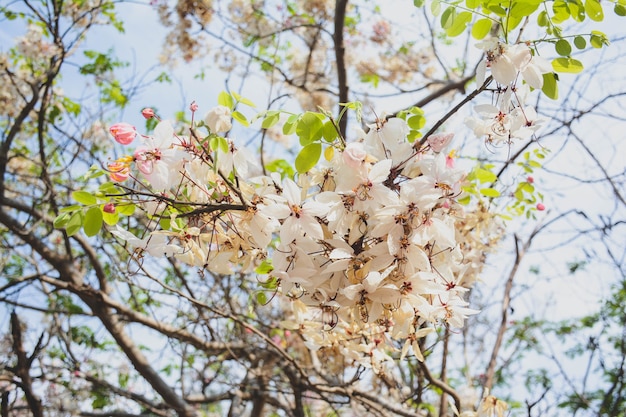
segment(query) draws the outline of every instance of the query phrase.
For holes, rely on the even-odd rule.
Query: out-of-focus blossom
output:
[[[206,115],[204,120],[209,129],[212,133],[227,132],[232,128],[231,116],[231,112],[229,108],[221,105],[219,105],[210,110]]]

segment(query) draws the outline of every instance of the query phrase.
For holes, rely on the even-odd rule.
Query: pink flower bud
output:
[[[155,115],[154,110],[151,108],[144,108],[141,112],[144,118],[146,119],[150,119],[154,117]]]
[[[103,211],[107,213],[113,214],[116,212],[116,208],[114,203],[110,202],[108,203],[106,203],[103,207]]]
[[[536,205],[536,209],[539,211],[541,211],[545,210],[545,205],[541,203],[539,203]]]
[[[531,184],[535,183],[534,182],[534,178],[532,176],[528,176],[527,178],[527,182]]]
[[[109,128],[110,132],[114,137],[117,142],[123,145],[127,145],[131,143],[134,139],[136,135],[136,131],[135,127],[127,123],[116,123]]]
[[[197,111],[199,107],[197,103],[194,100],[190,105],[190,111],[195,112]]]

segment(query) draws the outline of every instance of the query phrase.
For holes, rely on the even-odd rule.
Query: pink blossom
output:
[[[154,117],[155,115],[155,113],[153,109],[151,108],[144,108],[141,112],[144,118],[146,119],[150,119]]]
[[[531,184],[534,183],[534,178],[532,176],[528,176],[527,178],[527,182]]]
[[[536,209],[539,211],[544,211],[545,209],[545,205],[541,203],[539,203],[536,205]]]
[[[128,179],[130,175],[130,164],[133,160],[133,157],[129,156],[125,156],[113,162],[108,164],[109,175],[112,181],[118,182],[122,182]]]
[[[113,125],[109,129],[115,140],[119,143],[123,145],[127,145],[131,143],[134,139],[136,135],[136,128],[130,124],[122,122],[123,123],[117,123]]]
[[[451,153],[446,156],[446,167],[450,169],[453,169],[455,164],[454,158],[452,154],[453,153]]]

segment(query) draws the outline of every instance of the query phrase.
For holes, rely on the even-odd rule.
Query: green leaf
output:
[[[76,191],[72,192],[72,198],[76,201],[82,204],[86,205],[90,205],[97,204],[97,200],[95,196],[88,192],[84,191]]]
[[[446,34],[450,37],[455,37],[463,33],[472,19],[472,13],[465,11],[457,14],[451,26],[446,30]]]
[[[53,226],[58,229],[64,228],[68,223],[70,219],[71,215],[71,214],[66,212],[56,217],[53,223]]]
[[[129,203],[120,203],[122,204],[117,204],[116,207],[118,213],[127,216],[131,216],[134,212],[136,207],[135,204]]]
[[[604,20],[604,15],[603,11],[602,6],[599,0],[585,0],[584,9],[587,14],[591,20],[598,22]]]
[[[103,213],[100,207],[91,207],[86,213],[84,219],[84,226],[83,224],[84,231],[87,236],[94,236],[99,233],[103,223]]]
[[[212,136],[209,140],[209,148],[215,151],[219,150],[223,153],[225,154],[229,152],[229,146],[228,141],[224,138],[220,136]]]
[[[324,123],[323,128],[322,135],[325,141],[329,142],[333,142],[338,136],[337,129],[334,124],[331,120],[328,120],[328,121]]]
[[[494,198],[500,196],[500,192],[498,190],[491,188],[484,188],[480,189],[480,191],[481,194],[487,197]]]
[[[604,46],[608,46],[610,42],[609,43],[608,37],[604,33],[599,31],[593,30],[591,33],[590,41],[591,45],[595,48],[601,48]]]
[[[255,104],[251,101],[248,99],[243,97],[237,93],[235,92],[231,92],[232,96],[237,102],[251,107],[255,107]]]
[[[103,212],[103,221],[108,225],[113,226],[117,224],[119,220],[119,214],[117,211],[114,213],[109,213]]]
[[[549,25],[549,20],[547,12],[545,10],[541,12],[540,12],[537,18],[537,22],[540,27],[545,27]]]
[[[71,212],[82,209],[84,207],[80,205],[71,205],[60,209],[59,211],[62,213],[67,212]]]
[[[322,147],[321,143],[312,143],[305,146],[303,148],[297,155],[295,160],[295,164],[296,170],[300,173],[306,173],[316,165],[319,160],[321,155]]]
[[[258,274],[267,274],[273,270],[275,268],[273,268],[271,260],[263,260],[260,265],[255,268],[255,272]]]
[[[232,114],[233,119],[237,121],[242,125],[245,127],[249,127],[249,123],[245,115],[238,111],[233,111]]]
[[[300,144],[304,146],[312,142],[320,140],[322,137],[323,123],[318,113],[310,112],[305,112],[298,121],[296,127],[296,133],[300,140]]]
[[[498,4],[489,4],[487,7],[488,10],[494,13],[500,17],[505,17],[507,14],[507,10],[500,5]]]
[[[552,65],[553,69],[557,72],[566,73],[578,73],[583,70],[583,66],[581,62],[575,59],[571,58],[557,58],[552,61]]]
[[[542,92],[548,97],[554,100],[558,99],[558,94],[557,75],[554,73],[544,73],[543,76],[543,81]]]
[[[416,116],[412,116],[407,119],[407,123],[410,128],[414,130],[419,130],[423,128],[425,126],[426,122],[426,118],[421,115],[414,115]]]
[[[265,305],[269,302],[268,301],[266,293],[262,291],[261,291],[256,294],[256,299],[258,304]]]
[[[573,42],[576,47],[576,48],[581,50],[586,48],[586,41],[584,37],[579,35],[575,37]]]
[[[494,173],[486,169],[481,168],[477,168],[476,173],[475,172],[476,178],[480,183],[493,182],[497,180],[497,175]]]
[[[556,42],[555,47],[556,52],[560,55],[563,56],[570,56],[572,49],[571,45],[568,41],[564,39],[560,39],[560,40]]]
[[[280,118],[280,113],[277,111],[268,111],[266,116],[263,121],[261,127],[264,129],[268,129],[275,125],[278,122]]]
[[[615,4],[614,9],[614,13],[619,16],[624,17],[622,16],[626,16],[626,6],[621,4]]]
[[[452,27],[453,24],[456,17],[456,12],[455,7],[451,6],[448,6],[444,11],[441,16],[440,21],[442,28],[446,30]]]
[[[493,24],[492,20],[487,18],[483,18],[476,21],[473,26],[471,33],[474,38],[478,40],[484,39],[489,33],[491,29]]]
[[[360,81],[364,83],[372,84],[373,88],[377,88],[379,84],[380,78],[378,74],[374,74],[370,73],[371,74],[364,74],[360,77]]]
[[[71,236],[77,233],[81,228],[83,224],[83,215],[82,211],[75,211],[71,216],[65,228],[67,235]]]
[[[535,190],[535,188],[531,183],[527,182],[523,182],[520,184],[520,188],[524,191],[529,193],[533,193]]]
[[[583,22],[586,17],[584,3],[583,5],[582,0],[572,0],[568,3],[569,11],[570,9],[570,14],[573,19],[578,22]]]
[[[297,114],[294,114],[289,117],[283,126],[283,134],[288,135],[295,133],[296,129],[297,122],[299,117]]]
[[[218,104],[227,107],[231,110],[235,109],[234,108],[234,101],[231,95],[224,91],[222,91],[218,96]]]
[[[280,174],[282,178],[288,177],[289,178],[293,178],[295,171],[290,163],[283,159],[278,159],[273,161],[266,164],[266,169],[271,172],[276,172]]]
[[[529,16],[536,11],[539,6],[542,2],[537,0],[526,0],[522,1],[518,1],[514,2],[509,11],[509,16],[514,18],[519,19]]]
[[[438,16],[440,14],[441,10],[441,4],[439,0],[433,0],[431,3],[431,11],[434,16]]]
[[[423,6],[425,2],[425,0],[414,0],[413,2],[415,7],[417,7],[419,8]]]
[[[471,196],[468,194],[467,194],[462,197],[458,199],[457,200],[458,203],[463,205],[467,205],[469,204],[471,200]]]
[[[565,0],[555,0],[553,6],[553,12],[554,14],[552,18],[553,23],[558,24],[563,22],[569,19],[570,15],[569,8]]]

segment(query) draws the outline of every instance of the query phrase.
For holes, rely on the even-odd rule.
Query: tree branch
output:
[[[334,32],[333,36],[335,55],[339,93],[339,107],[338,114],[341,114],[342,110],[341,103],[347,103],[349,100],[349,89],[347,81],[347,72],[345,58],[345,49],[343,36],[343,32],[345,21],[348,0],[336,0],[335,6],[334,27]],[[347,130],[348,117],[343,117],[338,121],[341,135],[345,139]]]

